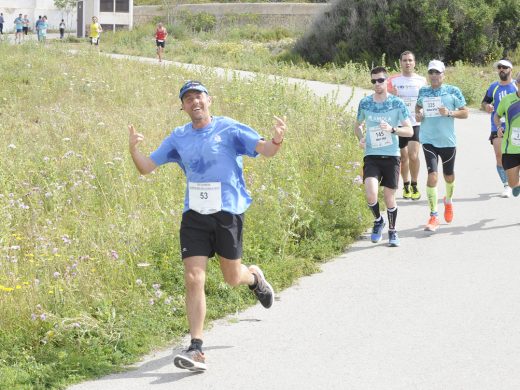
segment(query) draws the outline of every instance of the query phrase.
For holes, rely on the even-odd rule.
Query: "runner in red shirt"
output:
[[[168,33],[166,29],[163,25],[162,23],[158,23],[155,35],[156,40],[157,52],[159,62],[162,62],[162,56],[164,51],[165,43]]]

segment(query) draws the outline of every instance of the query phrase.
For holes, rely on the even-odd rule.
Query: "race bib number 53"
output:
[[[221,206],[222,202],[221,197],[221,182],[215,182],[199,183],[189,182],[188,186],[189,196],[189,208],[201,214],[212,214],[221,211]]]

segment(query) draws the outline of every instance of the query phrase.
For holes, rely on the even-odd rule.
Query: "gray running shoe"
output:
[[[257,284],[256,288],[252,289],[258,300],[265,308],[269,308],[272,306],[274,299],[274,291],[272,287],[266,280],[260,268],[255,265],[249,266],[249,270],[257,276]]]
[[[174,365],[179,368],[188,370],[193,371],[205,371],[206,369],[205,358],[204,353],[196,349],[188,349],[183,351],[174,357]]]

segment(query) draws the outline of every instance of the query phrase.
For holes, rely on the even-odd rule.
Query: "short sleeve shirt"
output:
[[[394,94],[402,99],[410,112],[410,116],[412,127],[421,124],[415,120],[415,108],[420,88],[427,85],[425,77],[414,74],[411,76],[406,76],[399,74],[390,77],[388,80],[389,90],[392,90],[393,94]]]
[[[459,88],[448,84],[444,84],[439,88],[434,89],[430,86],[426,86],[420,89],[418,98],[417,105],[423,108],[425,115],[421,123],[421,130],[419,135],[421,144],[430,144],[436,147],[456,147],[456,137],[453,117],[441,116],[437,114],[439,107],[444,107],[450,110],[456,110],[466,106],[465,98]]]
[[[520,154],[520,98],[517,93],[511,93],[502,98],[496,110],[497,114],[501,117],[505,117],[506,129],[502,141],[501,149],[503,154]]]
[[[384,120],[393,127],[397,127],[404,121],[410,117],[408,109],[402,100],[394,95],[388,94],[387,99],[381,103],[374,101],[373,95],[363,98],[359,104],[357,116],[357,121],[361,122],[365,121],[366,127],[366,142],[365,155],[386,156],[400,156],[398,136],[388,132],[384,132],[379,129],[380,122]]]
[[[484,97],[483,102],[494,105],[494,109],[490,116],[491,128],[491,132],[497,132],[497,129],[493,119],[494,115],[501,100],[506,95],[517,91],[517,87],[515,83],[512,82],[506,85],[502,85],[497,81],[490,85]]]
[[[22,30],[23,26],[23,19],[19,17],[17,18],[16,18],[14,22],[15,24],[15,28],[18,30]]]
[[[262,138],[255,130],[230,118],[217,116],[212,118],[211,123],[202,129],[194,129],[191,122],[174,130],[150,156],[156,165],[160,165],[171,162],[178,164],[185,173],[187,183],[204,183],[217,182],[221,184],[222,210],[235,214],[240,214],[246,211],[252,200],[246,188],[243,172],[243,154],[255,158],[258,154],[255,149],[258,143]],[[185,196],[184,211],[189,210],[189,195],[187,187]]]

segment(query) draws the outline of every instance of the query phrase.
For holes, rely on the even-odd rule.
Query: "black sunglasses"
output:
[[[432,70],[428,70],[428,74],[432,75],[435,74],[439,74],[443,73],[436,70],[430,69]]]
[[[507,66],[502,65],[498,65],[497,67],[499,70],[504,69],[502,70],[509,69],[509,67]]]
[[[387,79],[385,78],[379,78],[377,79],[371,79],[371,83],[373,84],[380,83],[380,84],[384,82]]]

